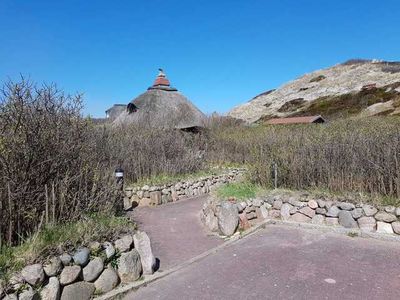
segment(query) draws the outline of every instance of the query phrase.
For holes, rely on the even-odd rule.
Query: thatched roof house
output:
[[[184,96],[171,86],[164,72],[161,69],[153,85],[144,93],[140,95],[129,103],[126,110],[118,116],[118,118],[112,123],[117,124],[127,124],[134,123],[141,126],[147,126],[165,129],[174,128],[189,130],[196,130],[203,126],[205,115]]]

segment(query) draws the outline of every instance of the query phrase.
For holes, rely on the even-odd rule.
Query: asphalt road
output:
[[[180,270],[128,294],[125,299],[292,299],[400,299],[400,247],[399,243],[352,237],[331,233],[323,233],[316,230],[295,228],[278,225],[267,225],[267,227],[230,245],[215,253]],[[176,245],[178,248],[185,245]]]

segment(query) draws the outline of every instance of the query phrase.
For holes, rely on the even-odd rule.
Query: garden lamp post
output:
[[[122,168],[120,167],[119,167],[115,169],[115,175],[117,184],[123,185],[124,177],[124,172]]]

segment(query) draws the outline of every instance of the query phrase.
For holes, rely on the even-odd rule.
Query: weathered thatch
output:
[[[141,126],[147,126],[165,129],[172,128],[185,129],[203,127],[204,123],[205,115],[184,96],[174,88],[170,87],[169,81],[161,70],[155,82],[147,91],[136,98],[127,105],[127,110],[120,114],[113,124],[127,124],[134,123]]]

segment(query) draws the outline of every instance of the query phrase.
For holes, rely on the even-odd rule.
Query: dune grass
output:
[[[256,197],[256,196],[264,191],[265,191],[261,186],[245,181],[242,182],[230,183],[217,188],[215,192],[218,198],[224,199],[229,198],[234,198],[238,200],[242,200]]]

